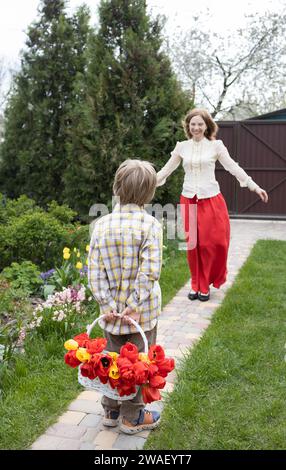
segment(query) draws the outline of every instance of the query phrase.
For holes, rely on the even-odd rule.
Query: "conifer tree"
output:
[[[95,202],[105,203],[111,199],[113,178],[118,165],[127,158],[138,158],[152,161],[158,170],[164,164],[176,142],[182,137],[180,121],[186,110],[191,106],[176,80],[168,58],[162,50],[162,29],[163,23],[160,17],[151,19],[146,10],[146,2],[142,0],[102,0],[99,9],[99,28],[97,33],[92,35],[88,55],[88,73],[77,82],[78,89],[82,90],[77,106],[73,106],[71,118],[72,125],[68,147],[68,165],[65,172],[65,200],[85,218],[89,209]],[[178,176],[177,172],[170,194],[170,185],[158,191],[160,201],[177,200],[180,185],[176,183]]]
[[[26,194],[33,198],[40,204],[44,205],[52,199],[62,202],[63,183],[61,179],[67,163],[66,152],[66,140],[70,123],[68,118],[70,104],[73,100],[75,89],[75,82],[77,75],[84,72],[85,66],[85,52],[89,30],[89,13],[86,7],[81,7],[73,17],[68,17],[65,11],[65,0],[42,0],[39,9],[39,18],[31,24],[27,33],[26,48],[22,53],[21,68],[15,79],[13,91],[6,110],[4,141],[1,147],[0,182],[0,190],[10,197],[16,197],[22,194]]]

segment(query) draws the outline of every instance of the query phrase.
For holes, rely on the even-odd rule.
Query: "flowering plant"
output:
[[[97,378],[104,384],[109,384],[111,388],[116,389],[120,397],[131,395],[136,392],[136,386],[141,386],[143,399],[145,403],[150,403],[161,398],[160,390],[164,388],[166,382],[165,378],[175,367],[174,359],[165,357],[164,349],[159,345],[152,345],[149,349],[148,354],[143,353],[139,353],[138,348],[130,342],[121,347],[120,353],[104,351],[107,343],[107,339],[101,338],[91,339],[87,333],[83,333],[65,342],[64,347],[68,351],[65,355],[65,363],[71,367],[75,368],[80,366],[82,376],[93,380]]]
[[[41,277],[45,283],[43,290],[44,296],[46,298],[56,290],[60,290],[70,286],[74,287],[81,283],[88,289],[87,273],[88,269],[88,260],[86,254],[82,253],[77,247],[71,248],[65,247],[63,250],[63,263],[60,268],[57,267],[41,274]],[[89,253],[89,245],[86,244],[85,251]]]
[[[82,284],[75,287],[64,288],[61,292],[57,292],[53,295],[48,296],[47,300],[36,307],[33,313],[33,317],[28,327],[29,330],[38,329],[43,332],[47,332],[51,329],[59,329],[66,333],[68,327],[73,326],[79,315],[84,315],[85,311],[84,304],[92,299],[92,297],[87,297],[86,292],[86,288]]]

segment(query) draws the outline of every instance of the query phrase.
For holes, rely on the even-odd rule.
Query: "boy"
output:
[[[99,302],[101,315],[107,314],[106,319],[99,321],[107,340],[107,350],[119,353],[122,345],[129,341],[138,347],[139,352],[144,351],[144,347],[142,337],[128,320],[129,316],[136,320],[143,330],[147,338],[149,346],[156,343],[157,322],[161,309],[161,290],[158,282],[160,275],[162,263],[162,229],[161,224],[144,210],[144,205],[150,202],[154,195],[157,182],[156,172],[150,162],[137,160],[127,160],[121,164],[116,173],[113,188],[114,193],[119,199],[119,203],[114,208],[113,212],[101,218],[95,223],[90,245],[88,268],[89,285],[95,298]],[[102,403],[105,414],[103,423],[107,426],[116,426],[119,421],[120,430],[125,433],[132,434],[145,430],[153,429],[159,424],[160,416],[158,412],[145,410],[140,388],[135,398],[131,400],[123,401],[121,405],[118,401],[103,396]]]

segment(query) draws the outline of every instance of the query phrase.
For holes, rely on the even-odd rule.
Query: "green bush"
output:
[[[39,276],[41,274],[36,265],[35,265],[30,261],[25,261],[21,263],[13,262],[10,267],[6,267],[2,272],[0,277],[8,281],[13,289],[20,289],[24,290],[27,294],[27,296],[38,293],[40,288],[43,284],[43,279]]]
[[[61,262],[60,253],[64,246],[72,244],[74,239],[86,238],[86,230],[83,231],[71,222],[77,214],[66,205],[59,206],[55,200],[48,204],[47,212],[42,208],[36,205],[36,202],[24,195],[15,200],[7,199],[0,193],[0,270],[8,266],[13,262],[20,262],[28,260],[37,265],[43,270],[48,269]]]
[[[0,224],[5,224],[10,222],[12,218],[16,218],[23,215],[23,214],[30,213],[36,210],[41,210],[39,206],[37,206],[35,201],[29,198],[25,195],[21,195],[18,199],[7,199],[4,195],[0,193]]]
[[[61,205],[58,205],[56,201],[52,201],[52,202],[48,204],[48,210],[47,208],[48,213],[56,219],[63,224],[71,224],[72,220],[76,217],[77,213],[64,204],[60,206]]]
[[[25,260],[29,260],[38,265],[43,269],[47,269],[59,262],[59,254],[64,246],[69,244],[70,236],[67,229],[57,220],[49,214],[40,211],[36,211],[13,219],[10,224],[2,226],[0,232],[0,251],[1,255],[0,268],[1,269],[15,261],[20,262]]]

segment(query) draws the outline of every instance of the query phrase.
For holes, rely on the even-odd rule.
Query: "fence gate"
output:
[[[264,204],[257,195],[246,188],[241,188],[235,178],[231,175],[217,162],[216,169],[216,176],[227,203],[230,215],[277,218],[286,218],[286,121],[254,120],[237,122],[225,121],[218,122],[219,130],[217,138],[222,140],[228,149],[231,156],[253,179],[259,186],[266,190],[269,196],[268,204]]]

